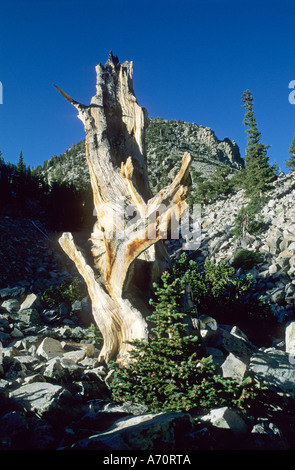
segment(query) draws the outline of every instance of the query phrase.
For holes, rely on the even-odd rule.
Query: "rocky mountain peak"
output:
[[[190,152],[193,158],[192,168],[206,177],[214,172],[215,168],[221,165],[228,165],[233,172],[243,169],[244,161],[241,157],[239,148],[236,142],[231,140],[227,137],[221,141],[216,136],[213,130],[196,124],[182,121],[168,120],[160,118],[149,118],[146,134],[146,146],[149,180],[152,191],[160,183],[164,176],[172,180],[178,170],[184,152]],[[48,183],[59,182],[72,182],[78,189],[89,186],[89,172],[85,156],[85,145],[83,140],[71,147],[62,155],[52,157],[36,170]],[[111,61],[114,65],[117,61],[112,57]]]

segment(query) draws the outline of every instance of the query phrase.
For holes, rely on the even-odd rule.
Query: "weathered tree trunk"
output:
[[[188,188],[191,183],[189,168],[191,157],[189,153],[184,154],[181,168],[174,181],[153,197],[148,184],[145,138],[147,123],[147,112],[139,106],[133,91],[132,76],[132,62],[119,63],[118,59],[110,53],[107,63],[96,67],[97,78],[96,93],[89,106],[80,104],[56,86],[63,96],[79,110],[78,116],[84,124],[86,135],[86,156],[89,168],[96,218],[91,238],[91,253],[83,254],[76,244],[72,234],[64,233],[59,240],[61,246],[74,263],[86,282],[92,303],[93,316],[103,336],[104,342],[100,358],[107,362],[114,359],[122,362],[128,360],[129,345],[124,342],[140,338],[147,339],[148,327],[145,317],[150,314],[149,301],[152,284],[170,264],[169,257],[162,240],[167,237],[167,228],[180,218]]]

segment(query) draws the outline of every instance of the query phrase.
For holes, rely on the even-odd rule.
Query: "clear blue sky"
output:
[[[6,161],[16,163],[21,150],[27,164],[34,168],[52,156],[61,154],[74,143],[84,138],[83,124],[77,119],[77,111],[62,98],[52,84],[57,84],[75,99],[87,104],[95,92],[95,64],[106,62],[110,49],[123,62],[128,59],[134,61],[134,87],[138,102],[148,110],[149,116],[188,121],[210,127],[220,140],[227,137],[237,142],[244,157],[246,143],[246,129],[243,124],[244,110],[241,105],[241,96],[244,90],[250,89],[254,97],[254,109],[263,144],[272,145],[268,153],[271,162],[276,161],[284,171],[289,147],[295,132],[295,105],[289,102],[289,82],[295,79],[295,36],[294,32],[295,0],[243,0],[151,0],[147,1],[123,0],[0,0],[0,80],[3,86],[3,102],[0,106],[0,148]]]

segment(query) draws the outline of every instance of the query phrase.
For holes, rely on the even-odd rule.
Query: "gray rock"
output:
[[[32,384],[32,383],[41,382],[46,382],[46,379],[43,374],[37,373],[36,374],[30,375],[24,378],[23,385]]]
[[[183,413],[160,413],[158,414],[150,414],[133,417],[128,417],[120,419],[106,432],[89,437],[78,442],[71,447],[75,450],[98,450],[106,449],[110,450],[114,449],[127,450],[154,450],[158,449],[165,450],[174,450],[181,439],[187,434],[193,431],[194,427],[194,423],[192,418],[189,414]]]
[[[27,368],[25,369],[34,370],[34,366],[37,364],[39,364],[39,359],[30,355],[24,355],[20,356],[15,356],[15,359],[20,363],[22,364]]]
[[[285,329],[285,349],[287,353],[294,355],[295,353],[295,321],[290,321],[292,322],[288,322]]]
[[[56,357],[51,359],[47,362],[47,363],[43,373],[44,377],[57,380],[58,381],[60,381],[68,378],[65,370],[62,366],[60,360],[60,358]]]
[[[11,334],[11,337],[16,339],[19,338],[23,338],[24,336],[24,335],[18,328],[14,327],[10,334]]]
[[[64,353],[63,357],[66,359],[70,359],[71,360],[75,363],[81,362],[86,356],[86,351],[82,349],[80,350],[72,351]]]
[[[5,379],[10,381],[19,379],[23,379],[27,374],[27,369],[25,365],[20,362],[17,358],[9,358],[4,356],[3,362],[3,366],[5,374]]]
[[[257,450],[287,450],[288,447],[284,439],[280,430],[277,425],[264,418],[259,418],[257,424],[255,424],[251,432],[253,445],[251,446]]]
[[[79,300],[76,300],[71,306],[72,313],[73,312],[82,312],[84,307],[83,302]]]
[[[260,380],[278,391],[289,394],[295,398],[295,363],[294,356],[274,348],[268,348],[270,349],[260,350],[253,354],[250,359],[249,370]]]
[[[0,329],[3,331],[10,331],[10,326],[9,322],[4,316],[0,314]]]
[[[52,358],[58,357],[62,357],[64,353],[61,343],[57,340],[50,337],[46,337],[39,346],[36,352],[36,354],[48,360]]]
[[[39,346],[43,339],[42,336],[34,335],[25,336],[25,337],[17,343],[13,344],[16,349],[22,349],[26,351],[29,351],[32,347],[36,347],[35,348]]]
[[[84,374],[84,368],[75,363],[73,360],[62,357],[60,360],[61,365],[67,375],[68,379],[69,380],[73,381],[78,380],[80,380],[82,375]]]
[[[4,345],[5,345],[9,344],[12,338],[11,337],[9,333],[7,333],[0,331],[0,342]]]
[[[247,425],[243,419],[234,411],[226,407],[211,410],[209,414],[202,417],[201,420],[204,422],[210,422],[214,426],[218,428],[227,429],[231,430],[234,435],[240,436],[247,433],[249,430]]]
[[[10,398],[13,398],[17,402],[25,409],[33,413],[42,418],[51,420],[60,419],[64,416],[71,415],[72,394],[59,385],[54,385],[50,383],[42,382],[36,382],[19,387],[18,389],[10,393]]]
[[[39,297],[36,295],[32,293],[28,295],[27,295],[25,299],[21,304],[20,306],[20,310],[30,309],[33,308],[37,308],[39,305]]]
[[[222,345],[227,351],[244,360],[247,360],[253,353],[257,348],[256,346],[252,344],[239,328],[233,326],[229,331],[223,327],[219,329],[222,333]]]
[[[4,300],[6,300],[10,298],[15,298],[22,297],[25,293],[25,288],[23,287],[15,287],[11,288],[7,287],[8,288],[1,289],[0,292],[0,298]]]
[[[234,355],[235,354],[230,353],[222,364],[220,368],[221,373],[223,377],[229,377],[234,379],[238,382],[241,383],[245,378],[247,374],[247,362],[243,361],[239,358]]]
[[[218,329],[218,325],[215,319],[207,315],[200,315],[199,320],[200,329],[205,329],[214,330],[214,331]]]
[[[271,300],[273,303],[280,304],[284,301],[285,297],[285,289],[275,289],[274,292],[271,293]]]
[[[2,302],[1,307],[10,313],[17,313],[20,307],[20,304],[18,300],[16,299],[9,299]]]

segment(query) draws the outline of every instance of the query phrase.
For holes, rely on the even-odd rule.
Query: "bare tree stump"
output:
[[[136,339],[148,339],[148,328],[146,317],[150,314],[149,301],[151,294],[152,283],[170,266],[170,260],[163,241],[174,222],[179,221],[185,202],[187,192],[191,184],[189,169],[191,158],[189,153],[184,154],[180,170],[172,183],[153,196],[148,183],[145,138],[148,120],[146,110],[138,105],[133,89],[132,75],[133,69],[132,61],[120,64],[119,60],[110,53],[107,63],[96,67],[97,78],[96,93],[89,106],[80,104],[60,89],[56,87],[65,98],[77,108],[79,117],[84,124],[86,135],[86,156],[89,168],[96,219],[91,237],[91,253],[83,254],[70,233],[64,233],[59,240],[60,245],[74,263],[86,282],[92,303],[93,316],[102,334],[104,341],[100,359],[105,361],[116,360],[122,362],[127,361],[130,347],[126,342]]]

